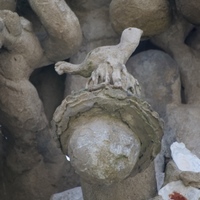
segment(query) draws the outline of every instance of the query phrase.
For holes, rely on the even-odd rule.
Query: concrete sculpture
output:
[[[87,77],[91,76],[86,87],[89,88],[89,86],[92,90],[100,88],[110,84],[114,85],[114,87],[120,87],[127,91],[139,96],[139,85],[136,79],[133,78],[127,71],[125,65],[128,59],[135,50],[139,44],[140,38],[143,32],[142,30],[135,28],[128,28],[123,31],[120,42],[118,45],[109,46],[101,47],[95,49],[90,52],[85,59],[81,64],[76,65],[66,62],[61,61],[56,63],[55,68],[58,74],[68,73],[81,75],[82,76]]]
[[[24,200],[48,200],[53,193],[59,193],[52,198],[62,198],[66,195],[73,199],[75,190],[60,194],[64,191],[81,185],[83,192],[84,199],[91,200],[131,200],[162,199],[161,195],[156,197],[160,188],[164,187],[167,183],[174,182],[177,190],[167,194],[166,198],[176,199],[180,197],[181,185],[176,181],[182,181],[184,187],[200,187],[199,172],[180,171],[173,161],[170,146],[174,141],[181,142],[196,156],[200,157],[199,133],[200,109],[199,105],[200,97],[199,87],[200,39],[200,1],[167,0],[14,0],[0,0],[0,183],[0,199],[7,200],[19,199]],[[159,150],[161,130],[159,120],[155,112],[142,100],[146,100],[165,122],[164,135],[162,139],[160,154],[152,161],[154,157]],[[55,109],[61,104],[54,116],[54,127],[50,123]],[[56,69],[59,73],[68,72],[60,77],[55,71],[54,67],[57,61]],[[138,44],[141,34],[143,29],[142,40],[138,48],[134,51]],[[64,154],[71,156],[71,163],[67,161]],[[74,93],[71,91],[79,91],[85,84],[86,88],[81,92]],[[79,175],[74,173],[74,167],[81,176],[81,184]],[[187,191],[184,196],[191,199]],[[89,77],[88,81],[79,75]],[[123,31],[123,36],[120,43],[120,36]],[[54,133],[59,132],[59,136]],[[131,43],[126,41],[130,39]]]
[[[46,31],[46,37],[42,39],[37,37],[31,22],[18,14],[9,10],[0,10],[0,90],[0,121],[5,131],[9,136],[6,143],[12,142],[7,151],[4,168],[3,178],[6,191],[2,192],[3,199],[48,199],[55,188],[49,183],[53,181],[57,185],[61,181],[64,186],[66,181],[62,181],[59,176],[66,174],[66,168],[67,164],[61,152],[57,147],[52,137],[51,130],[43,108],[43,104],[36,89],[29,79],[34,70],[59,60],[70,56],[77,50],[80,45],[82,36],[80,28],[79,22],[64,0],[60,1],[47,0],[41,4],[41,1],[30,0],[29,3],[37,15]],[[8,9],[15,5],[16,1],[8,1],[4,6]],[[32,188],[36,189],[44,187],[42,193],[35,193]],[[49,21],[49,17],[54,13],[56,20]],[[49,159],[58,164],[53,165],[49,168]],[[52,172],[59,171],[59,175],[56,179]],[[36,173],[41,173],[34,184],[34,179]],[[50,156],[47,152],[51,152],[53,148],[54,156]],[[76,41],[73,46],[69,38]],[[62,23],[62,29],[57,29]],[[8,177],[5,174],[14,174]],[[56,47],[57,53],[53,52]],[[23,174],[24,170],[28,173]],[[42,141],[46,141],[45,145]]]
[[[100,47],[91,51],[81,65],[75,65],[65,62],[58,62],[55,67],[56,71],[60,74],[67,72],[88,76],[92,74],[86,87],[86,91],[79,92],[66,97],[56,111],[54,115],[53,123],[60,140],[62,149],[65,154],[69,155],[71,163],[84,182],[91,184],[109,185],[123,180],[129,176],[133,176],[147,168],[160,149],[160,142],[162,135],[162,124],[157,114],[151,110],[150,106],[139,98],[138,82],[126,70],[125,63],[138,45],[142,31],[135,28],[129,28],[123,31],[120,44],[114,46]]]

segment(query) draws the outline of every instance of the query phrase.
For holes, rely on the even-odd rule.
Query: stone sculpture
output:
[[[52,135],[50,127],[44,112],[42,103],[34,86],[30,83],[29,78],[32,72],[37,68],[47,65],[60,59],[66,58],[72,55],[77,49],[81,42],[81,32],[79,23],[76,17],[64,1],[56,1],[48,0],[42,2],[29,0],[31,6],[40,19],[48,34],[41,42],[36,35],[30,22],[16,13],[8,10],[0,10],[0,45],[1,49],[0,54],[0,121],[7,133],[9,133],[8,142],[13,141],[13,144],[6,156],[5,173],[13,174],[6,183],[12,183],[7,185],[8,191],[4,191],[5,195],[1,198],[20,199],[48,199],[55,188],[52,184],[54,182],[56,186],[60,181],[64,184],[59,177],[66,175],[67,165],[65,158],[61,152],[57,147],[51,136]],[[34,191],[41,187],[45,187],[42,193],[35,193]],[[37,178],[36,182],[33,181],[36,174],[42,172],[41,176]],[[58,19],[49,21],[49,17],[53,14]],[[56,164],[49,166],[50,160]],[[71,45],[71,40],[75,40],[77,42]],[[60,175],[56,177],[54,173],[57,171]],[[58,30],[58,27],[62,24],[62,28]],[[53,52],[55,47],[58,53]],[[23,174],[24,170],[28,173]],[[55,153],[51,154],[52,150]],[[43,141],[46,141],[44,145]]]
[[[111,83],[116,87],[122,87],[126,91],[130,91],[130,92],[139,96],[139,85],[137,81],[127,72],[125,65],[128,59],[137,47],[139,43],[140,38],[143,32],[142,30],[135,28],[128,28],[123,31],[120,42],[118,45],[109,46],[101,47],[95,49],[90,52],[82,63],[76,65],[69,63],[63,61],[56,63],[55,68],[58,74],[68,73],[82,75],[80,76],[88,77],[91,75],[86,88],[91,87],[92,90],[97,89],[103,86],[105,86]]]
[[[54,115],[54,126],[61,142],[61,146],[64,153],[70,156],[71,163],[82,179],[82,185],[85,181],[91,184],[109,185],[123,180],[129,176],[133,176],[147,168],[148,166],[159,151],[160,141],[162,134],[162,126],[156,113],[152,111],[148,104],[139,99],[138,86],[137,80],[132,77],[126,70],[125,63],[138,45],[142,31],[135,28],[129,28],[123,31],[120,44],[114,46],[100,47],[90,52],[87,56],[84,62],[79,65],[75,65],[65,62],[58,62],[55,67],[56,71],[60,74],[67,72],[88,76],[92,73],[86,88],[90,91],[84,91],[67,97],[57,109]],[[88,87],[91,81],[93,86]],[[89,198],[85,195],[85,199],[94,199]]]
[[[78,0],[0,0],[0,199],[4,200],[47,199],[54,193],[58,193],[80,185],[79,179],[62,152],[71,155],[71,162],[81,176],[84,199],[107,200],[134,200],[145,200],[154,197],[159,189],[169,182],[173,181],[177,190],[181,189],[180,180],[185,186],[200,188],[199,172],[180,172],[176,165],[171,159],[170,144],[175,141],[184,142],[186,146],[191,152],[200,157],[199,128],[200,113],[199,99],[200,27],[200,5],[199,0],[188,1],[176,0]],[[120,52],[119,57],[102,54],[104,58],[103,62],[97,60],[96,64],[83,67],[84,59],[88,53],[93,52],[86,60],[93,59],[96,52],[90,50],[102,51],[102,47],[120,46],[119,41],[121,32],[129,27],[136,27],[143,30],[142,41],[130,60],[127,55],[124,61]],[[159,144],[155,142],[159,140],[153,133],[156,126],[150,126],[154,121],[159,122],[155,114],[148,105],[141,100],[139,96],[150,104],[155,111],[164,119],[165,126],[161,152],[155,162],[151,161],[158,150]],[[66,98],[56,112],[57,127],[51,127],[50,122],[53,113],[64,97],[72,91],[78,91],[86,84],[87,89]],[[54,64],[61,60],[57,65],[70,66],[70,70],[60,78],[54,69]],[[97,160],[102,149],[110,160],[102,159],[100,164],[91,161]],[[182,198],[178,192],[174,191],[165,198]],[[138,119],[140,124],[146,124],[144,133],[142,126],[127,126],[133,122],[137,125]],[[62,132],[59,136],[61,145],[56,140],[55,130]],[[89,160],[87,153],[82,156],[82,152],[91,152],[93,149],[96,153],[92,153]],[[72,74],[77,73],[90,77],[88,83],[82,76]],[[87,164],[87,168],[94,166],[93,170],[82,170]],[[91,147],[78,145],[91,142]],[[70,195],[75,192],[71,190],[65,194],[73,199]],[[100,127],[103,133],[95,131],[95,127]],[[61,193],[52,198],[64,198]],[[138,45],[136,41],[129,53]],[[69,117],[69,123],[65,124],[65,117]],[[107,169],[106,166],[114,162],[113,166]],[[139,86],[137,80],[141,83],[141,97]],[[135,160],[130,156],[135,151]],[[118,173],[118,166],[124,168]],[[108,142],[108,134],[113,139]],[[153,199],[163,199],[160,195]],[[113,153],[108,150],[119,149]],[[190,198],[188,191],[184,196]],[[148,152],[146,146],[152,147]],[[149,133],[147,139],[143,136]],[[131,118],[130,111],[135,117]],[[115,131],[114,126],[120,127]],[[157,191],[155,176],[157,179]],[[98,165],[102,167],[99,171]],[[113,175],[108,173],[114,171]],[[98,145],[93,145],[97,141]]]

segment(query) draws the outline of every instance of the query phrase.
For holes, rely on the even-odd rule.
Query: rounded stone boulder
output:
[[[16,0],[6,0],[2,1],[2,0],[0,2],[0,10],[8,10],[15,11],[16,7]]]
[[[200,1],[198,0],[187,1],[183,0],[176,0],[176,5],[178,9],[182,14],[185,18],[186,19],[191,23],[196,25],[200,25]]]
[[[107,185],[121,181],[129,176],[133,176],[147,168],[160,150],[160,142],[162,135],[162,124],[157,113],[150,108],[149,104],[134,96],[128,96],[126,92],[119,89],[106,88],[92,92],[85,91],[72,95],[68,96],[57,109],[54,115],[53,126],[59,138],[61,145],[62,151],[70,157],[70,161],[72,165],[83,180],[93,184],[105,184]]]
[[[130,128],[120,120],[108,115],[92,116],[92,117],[84,115],[76,120],[76,128],[73,133],[69,141],[68,153],[72,164],[78,173],[83,179],[88,181],[94,183],[110,184],[114,182],[118,182],[124,179],[129,176],[135,165],[137,161],[140,151],[140,141]]]
[[[69,3],[69,5],[78,10],[86,10],[97,9],[104,6],[108,6],[110,4],[111,0],[67,0],[67,3]]]
[[[136,27],[142,29],[144,32],[143,36],[148,37],[153,36],[162,32],[166,30],[169,26],[171,22],[171,14],[169,6],[169,1],[167,0],[128,0],[124,1],[118,0],[112,0],[111,4],[110,5],[110,16],[113,27],[114,28],[116,32],[121,33],[125,28],[132,27]]]

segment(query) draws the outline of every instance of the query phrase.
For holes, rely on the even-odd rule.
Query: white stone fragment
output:
[[[60,193],[57,193],[51,196],[50,200],[83,200],[82,190],[81,187],[78,187],[68,190],[65,191]]]
[[[162,195],[163,200],[167,200],[176,199],[171,197],[170,196],[174,194],[174,193],[182,195],[182,200],[184,196],[186,200],[199,200],[200,196],[200,190],[190,186],[188,187],[184,186],[182,182],[183,181],[174,181],[176,182],[171,182],[165,186],[161,189],[160,189],[158,193],[161,197]]]
[[[70,157],[66,155],[67,162],[68,161],[70,161]]]
[[[185,171],[200,172],[200,159],[189,150],[186,148],[184,143],[181,143],[175,142],[170,146],[172,157],[177,166],[181,171]]]

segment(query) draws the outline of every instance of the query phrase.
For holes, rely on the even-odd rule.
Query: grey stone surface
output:
[[[174,142],[170,147],[171,151],[171,155],[173,160],[176,164],[179,169],[179,170],[184,171],[189,171],[193,172],[200,173],[200,159],[187,148],[184,143],[182,143]]]
[[[198,0],[188,1],[187,2],[183,0],[176,0],[176,5],[179,10],[186,19],[191,23],[198,25],[200,24],[200,2]]]
[[[185,200],[189,199],[190,200],[196,200],[200,198],[200,193],[199,189],[191,187],[192,186],[187,187],[180,181],[177,181],[169,183],[160,190],[159,191],[159,195],[162,196],[163,200],[169,200],[169,198],[174,199],[180,199],[180,198]]]
[[[198,189],[200,188],[200,173],[197,173],[189,171],[184,171],[186,172],[181,172],[180,175],[180,180],[182,180],[182,182],[183,182],[185,186],[190,186],[194,187]]]
[[[157,142],[154,143],[155,147],[151,147],[152,143],[152,139],[155,132],[149,130],[153,128],[155,130],[160,128],[156,127],[156,121],[154,121],[157,117],[153,111],[152,119],[153,127],[148,127],[151,120],[149,119],[147,125],[145,129],[150,131],[148,134],[144,134],[140,132],[137,126],[141,125],[145,122],[132,123],[139,117],[132,118],[134,112],[131,108],[133,107],[127,104],[127,110],[123,100],[127,94],[119,90],[112,90],[105,89],[104,91],[106,96],[104,97],[103,93],[98,91],[91,93],[83,92],[74,96],[68,96],[63,102],[61,106],[57,110],[54,116],[54,120],[56,123],[57,133],[62,135],[60,137],[62,145],[62,149],[67,153],[68,142],[72,133],[82,124],[86,124],[86,121],[81,124],[79,120],[81,116],[82,116],[82,120],[91,119],[102,115],[101,109],[106,110],[102,113],[112,113],[112,117],[117,117],[122,107],[123,112],[120,114],[124,121],[129,124],[130,128],[134,131],[142,142],[141,151],[141,156],[132,174],[139,178],[134,178],[126,179],[132,182],[139,182],[137,190],[132,190],[129,186],[129,181],[121,181],[124,183],[115,183],[114,185],[97,187],[92,185],[88,185],[86,182],[82,181],[83,192],[89,195],[86,199],[102,199],[102,194],[103,196],[107,193],[102,193],[102,188],[110,193],[106,198],[121,198],[123,196],[119,194],[123,192],[121,189],[119,193],[116,193],[116,188],[119,188],[123,186],[124,189],[127,188],[123,193],[125,196],[125,191],[127,197],[136,197],[141,198],[141,192],[143,197],[149,198],[154,196],[156,192],[155,176],[154,171],[154,166],[148,167],[152,159],[156,154],[159,151]],[[142,106],[144,110],[146,117],[152,114],[144,107],[149,106],[145,103],[139,103],[141,100],[137,99],[140,106]],[[145,169],[148,168],[146,171],[136,175],[138,171],[137,170]],[[72,121],[67,122],[67,116],[71,116]],[[138,190],[141,186],[146,189],[143,192]],[[155,140],[159,139],[161,135],[156,131],[158,135],[156,136]],[[152,134],[151,138],[149,142],[147,136]],[[72,116],[76,116],[79,112],[79,117],[74,120],[75,118]],[[148,157],[150,152],[152,155]],[[152,184],[144,184],[147,182]],[[109,96],[112,97],[109,101]],[[91,108],[95,105],[94,109]],[[150,172],[151,176],[148,176]],[[86,187],[83,186],[86,183]],[[117,109],[116,112],[113,110]],[[137,124],[136,128],[134,126]],[[82,112],[84,114],[80,114]],[[140,119],[144,119],[143,117]]]
[[[199,113],[200,113],[200,109],[198,105],[186,105],[178,106],[174,105],[169,107],[168,112],[168,119],[169,117],[168,126],[172,129],[173,129],[176,134],[176,138],[178,142],[183,142],[191,152],[200,157],[200,146],[199,142],[197,138],[199,137],[199,127],[200,129],[199,122],[200,118]]]
[[[137,27],[143,30],[144,31],[144,35],[143,36],[149,37],[160,33],[166,30],[170,24],[171,20],[171,15],[169,1],[165,0],[148,0],[144,1],[138,0],[128,0],[124,1],[118,0],[112,0],[111,4],[110,5],[110,15],[112,24],[115,30],[119,33],[121,33],[125,28],[132,27]]]
[[[83,200],[82,190],[81,187],[77,187],[60,193],[57,193],[51,196],[50,200]]]
[[[131,200],[135,199],[140,200],[145,200],[155,196],[157,191],[156,188],[156,182],[154,170],[154,166],[153,162],[152,162],[147,169],[133,177],[130,177],[116,184],[113,184],[109,186],[102,185],[104,186],[92,185],[85,183],[87,182],[82,182],[83,194],[84,198],[87,200],[87,199],[96,200],[123,200],[121,199]]]
[[[16,7],[16,0],[5,0],[7,1],[3,0],[0,0],[0,10],[8,10],[15,11]]]
[[[80,10],[92,10],[100,8],[104,6],[108,6],[110,4],[111,0],[67,0],[67,1],[70,5],[71,7],[72,5],[72,8]]]
[[[44,106],[44,110],[46,115],[49,122],[51,121],[56,108],[59,106],[62,101],[64,97],[65,81],[65,76],[58,76],[54,69],[53,65],[40,69],[37,70],[31,75],[30,80],[31,82],[36,88],[40,98]]]
[[[148,200],[163,200],[163,199],[160,195],[158,196],[157,196],[153,198],[152,198]]]
[[[70,161],[78,173],[82,178],[88,182],[102,184],[111,184],[115,182],[119,182],[129,176],[138,159],[140,152],[140,142],[136,135],[132,131],[128,126],[124,124],[119,120],[108,115],[104,115],[100,114],[102,115],[92,117],[84,115],[83,119],[76,119],[76,130],[72,134],[69,143],[68,151],[71,161]],[[86,117],[89,120],[86,123]]]
[[[197,27],[196,29],[189,34],[186,40],[186,42],[191,48],[196,50],[199,51],[200,49],[200,28]]]
[[[37,37],[30,21],[9,10],[0,10],[1,25],[0,44],[1,49],[0,56],[0,64],[1,68],[0,77],[0,120],[1,124],[11,136],[12,140],[5,141],[11,144],[6,150],[4,169],[4,174],[6,174],[3,185],[6,192],[6,198],[11,199],[49,199],[50,195],[61,189],[74,186],[73,179],[70,180],[71,168],[70,164],[66,161],[64,156],[52,137],[52,132],[45,114],[43,105],[36,89],[29,81],[30,76],[35,69],[42,67],[60,59],[65,59],[75,53],[79,47],[81,42],[81,32],[78,20],[64,0],[58,1],[47,0],[44,8],[40,1],[34,1],[30,0],[29,2],[49,35],[41,42]],[[50,21],[51,16],[55,17]],[[62,27],[62,30],[57,27]],[[75,44],[73,40],[76,40]]]
[[[177,63],[167,54],[159,50],[148,50],[135,55],[128,60],[127,64],[127,68],[130,73],[137,79],[141,87],[141,92],[142,98],[146,100],[151,105],[154,110],[158,112],[163,119],[166,118],[166,113],[167,105],[173,103],[181,103],[180,92],[180,87],[181,89],[178,67]]]

